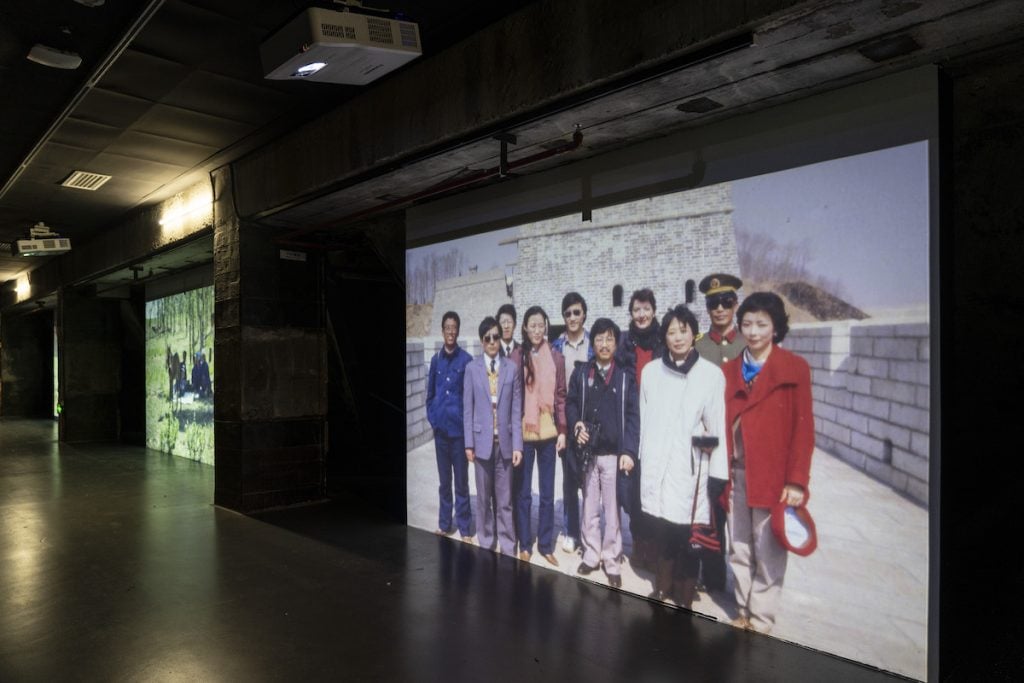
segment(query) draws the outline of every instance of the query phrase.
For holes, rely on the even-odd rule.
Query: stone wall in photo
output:
[[[794,325],[783,345],[805,358],[812,368],[812,374],[817,446],[887,484],[923,505],[927,505],[930,455],[930,338],[928,322],[845,322]]]
[[[731,184],[720,184],[631,202],[593,211],[593,221],[583,222],[577,214],[521,225],[517,242],[518,257],[514,273],[513,298],[520,315],[531,305],[541,305],[555,324],[561,324],[561,298],[569,291],[578,291],[588,302],[588,322],[607,316],[623,327],[629,322],[628,303],[633,290],[648,287],[656,293],[659,314],[680,303],[688,303],[699,319],[703,330],[709,323],[702,296],[695,287],[705,275],[715,272],[739,273],[739,266],[732,220]],[[621,289],[621,303],[615,304],[614,289]],[[687,282],[692,295],[687,299]]]

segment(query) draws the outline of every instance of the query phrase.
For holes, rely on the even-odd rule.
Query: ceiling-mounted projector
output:
[[[12,255],[17,256],[50,256],[65,253],[71,250],[70,239],[61,237],[42,222],[40,222],[31,228],[29,238],[15,241],[12,245]]]
[[[279,80],[301,80],[358,85],[365,85],[414,59],[422,54],[417,23],[355,13],[318,8],[308,8],[263,42],[260,49],[265,78]]]

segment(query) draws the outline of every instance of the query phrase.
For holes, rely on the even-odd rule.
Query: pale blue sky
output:
[[[734,225],[737,229],[772,234],[779,243],[796,242],[806,245],[810,254],[808,270],[841,282],[852,304],[867,308],[927,304],[928,298],[929,189],[927,143],[923,141],[894,148],[843,158],[733,182]]]

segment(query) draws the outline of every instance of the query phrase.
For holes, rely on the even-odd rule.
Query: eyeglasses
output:
[[[546,324],[543,323],[539,324],[530,323],[532,324],[527,325],[526,329],[529,331],[540,332],[544,331],[546,328]]]
[[[499,341],[501,338],[499,334],[488,334],[484,336],[483,335],[482,340],[486,343],[491,343]]]
[[[575,309],[570,309],[563,312],[563,317],[568,318],[581,317],[585,314],[581,308],[573,308]]]
[[[720,306],[726,309],[731,309],[737,303],[737,298],[732,295],[712,295],[706,298],[707,310],[714,310]]]
[[[456,333],[459,331],[459,327],[457,326],[446,325],[442,328],[443,332],[451,332]]]

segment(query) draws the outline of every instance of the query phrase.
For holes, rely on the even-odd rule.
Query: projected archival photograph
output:
[[[930,423],[929,162],[926,141],[599,209],[587,223],[576,213],[406,251],[408,524],[548,569],[704,614],[728,624],[819,649],[920,680],[927,672]]]
[[[146,438],[148,447],[210,465],[214,465],[213,422],[213,287],[204,287],[152,301],[146,302]]]

